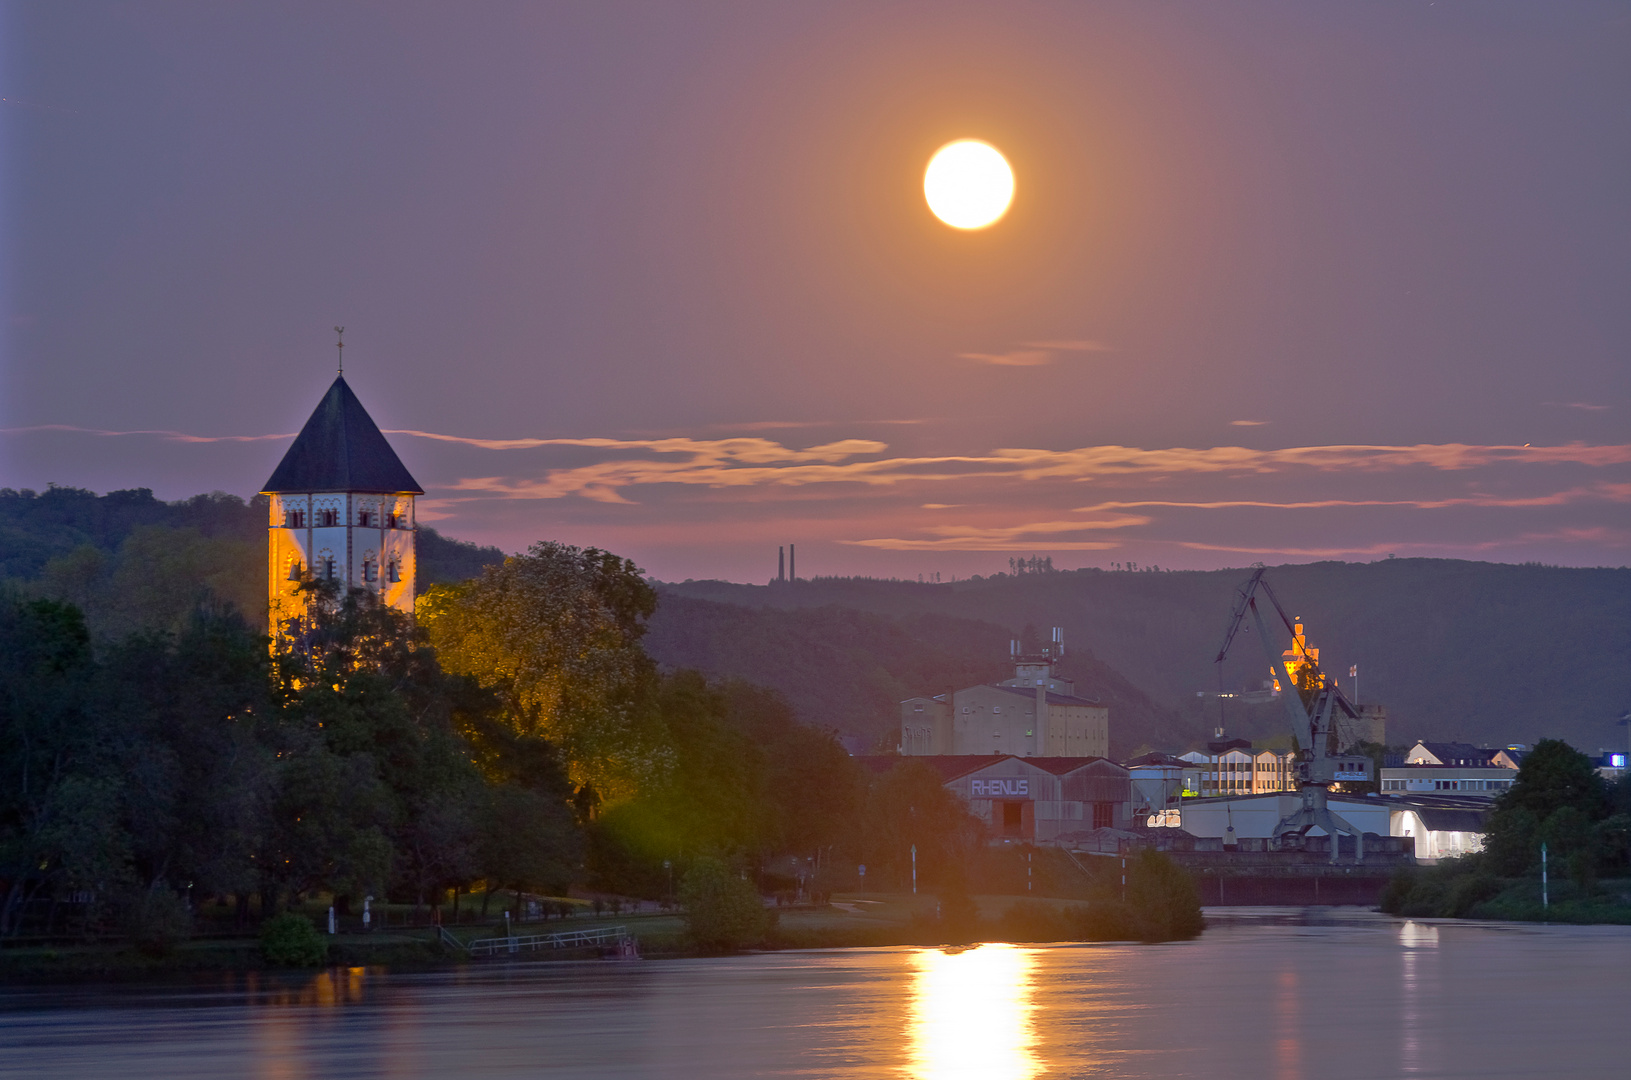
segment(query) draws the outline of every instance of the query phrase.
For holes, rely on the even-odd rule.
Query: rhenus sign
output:
[[[971,784],[971,797],[1029,797],[1028,778],[993,778],[989,779],[972,779]]]

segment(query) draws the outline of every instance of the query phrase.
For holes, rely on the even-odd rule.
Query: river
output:
[[[961,950],[901,948],[765,954],[719,959],[490,964],[422,975],[342,968],[317,976],[244,975],[206,981],[116,986],[0,986],[0,1075],[39,1078],[435,1078],[693,1078],[773,1077],[1021,1080],[1041,1076],[1293,1080],[1422,1077],[1602,1078],[1631,1076],[1631,928],[1400,921],[1353,909],[1264,909],[1209,910],[1209,930],[1197,941],[1163,945],[984,946]]]

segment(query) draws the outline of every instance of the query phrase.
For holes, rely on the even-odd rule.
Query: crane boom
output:
[[[1296,625],[1286,613],[1259,567],[1238,590],[1224,638],[1214,662],[1220,664],[1226,659],[1248,613],[1282,691],[1280,695],[1294,732],[1307,737],[1298,767],[1302,808],[1279,823],[1273,836],[1277,842],[1292,833],[1300,837],[1316,826],[1332,837],[1331,860],[1337,859],[1339,833],[1355,836],[1356,859],[1363,861],[1363,840],[1361,832],[1327,808],[1328,787],[1334,780],[1354,778],[1356,768],[1369,769],[1333,756],[1331,744],[1337,711],[1356,718],[1357,712],[1334,683],[1328,686],[1312,656],[1303,655],[1302,663],[1313,666],[1313,685],[1319,689],[1311,701],[1305,702],[1284,661],[1283,652],[1276,647],[1257,599],[1259,592],[1266,597],[1286,629],[1296,636]]]

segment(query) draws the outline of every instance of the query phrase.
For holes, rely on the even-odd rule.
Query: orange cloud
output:
[[[1087,447],[1069,451],[1012,448],[993,450],[986,455],[852,459],[883,452],[888,444],[854,438],[796,451],[766,439],[697,440],[686,438],[647,440],[581,439],[541,440],[478,440],[426,434],[430,437],[498,449],[537,445],[649,451],[646,456],[627,457],[551,471],[539,480],[495,476],[460,479],[453,489],[509,498],[555,498],[577,495],[603,502],[626,502],[623,489],[665,483],[730,488],[850,483],[873,487],[989,478],[1083,482],[1105,478],[1220,474],[1269,475],[1301,470],[1379,472],[1415,467],[1446,471],[1461,471],[1499,463],[1574,464],[1601,467],[1631,462],[1631,446],[1478,446],[1463,444],[1428,444],[1412,446],[1332,446],[1255,450],[1239,447],[1149,450],[1118,446]]]
[[[965,352],[954,354],[959,358],[995,366],[1012,366],[1019,367],[1042,366],[1054,362],[1057,352],[1110,352],[1115,350],[1103,343],[1091,340],[1074,339],[1024,342],[1023,347],[1000,353]]]
[[[1114,542],[1059,539],[1074,533],[1124,528],[1148,524],[1152,520],[1143,516],[1124,515],[1093,521],[1058,521],[1036,522],[1006,527],[988,527],[957,525],[932,526],[924,530],[933,539],[881,538],[841,541],[845,544],[891,550],[1017,551],[1044,548],[1051,550],[1103,550],[1119,546]]]
[[[1463,506],[1511,508],[1556,506],[1583,501],[1631,502],[1631,483],[1608,483],[1575,488],[1542,496],[1511,498],[1482,495],[1436,500],[1327,500],[1288,502],[1245,500],[1199,501],[1163,501],[1157,500],[1109,501],[1076,508],[1076,512],[1088,513],[1138,508],[1223,509],[1248,508],[1283,509],[1289,510],[1362,507],[1395,507],[1425,509],[1437,509]]]

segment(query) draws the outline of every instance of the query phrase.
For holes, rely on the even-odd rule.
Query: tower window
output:
[[[364,560],[362,568],[362,576],[364,581],[368,582],[372,582],[376,580],[376,563],[372,560]]]
[[[365,509],[358,512],[358,525],[361,527],[374,527],[374,513],[369,510]]]
[[[298,529],[306,527],[306,514],[304,510],[298,510],[293,509],[285,511],[285,527],[293,529]]]
[[[390,560],[387,565],[387,580],[394,583],[401,581],[399,566],[397,560]]]
[[[325,509],[317,512],[317,523],[319,527],[333,527],[340,525],[340,512],[336,509]]]
[[[388,529],[396,529],[401,527],[401,516],[394,512],[387,512],[384,516],[384,527]]]
[[[324,577],[328,580],[336,580],[336,573],[335,560],[332,558],[327,558],[323,560],[323,569]],[[337,512],[333,512],[337,517]]]

